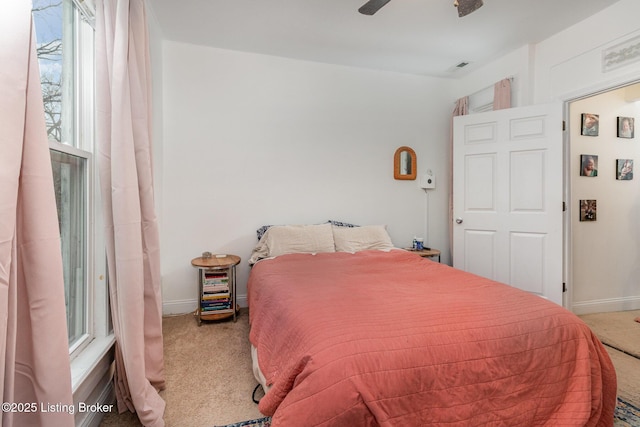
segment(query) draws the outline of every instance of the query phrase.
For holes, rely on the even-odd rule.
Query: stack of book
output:
[[[201,298],[201,310],[202,314],[214,313],[217,311],[231,309],[232,305],[231,296],[229,286],[229,276],[227,271],[205,271],[203,275],[203,290]]]

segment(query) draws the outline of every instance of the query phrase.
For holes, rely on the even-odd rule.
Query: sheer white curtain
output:
[[[162,426],[165,403],[157,391],[165,388],[163,352],[159,241],[158,226],[154,208],[152,161],[151,84],[148,33],[144,0],[97,0],[96,5],[97,126],[97,150],[105,218],[110,291],[116,347],[116,394],[119,411],[135,411],[144,426]]]
[[[466,115],[469,113],[469,97],[466,96],[457,100],[452,114],[450,129],[450,145],[449,180],[449,225],[450,223],[449,232],[450,254],[450,259],[453,260],[453,183],[453,118],[457,116]]]
[[[0,298],[0,369],[2,402],[37,404],[28,411],[0,411],[0,425],[7,427],[16,426],[74,426],[73,409],[61,249],[52,171],[49,153],[33,26],[30,0],[13,0],[3,3],[0,19],[0,127]],[[59,411],[45,412],[39,405],[48,403],[61,405]]]

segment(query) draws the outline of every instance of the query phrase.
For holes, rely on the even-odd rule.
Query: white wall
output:
[[[239,302],[244,305],[249,271],[247,260],[256,241],[255,229],[265,224],[318,223],[331,219],[363,224],[386,224],[396,246],[408,246],[414,234],[428,237],[428,244],[443,250],[443,262],[448,262],[447,189],[449,120],[453,99],[452,82],[447,80],[357,69],[169,42],[165,42],[163,54],[163,124],[162,264],[164,313],[176,313],[194,310],[197,298],[196,270],[190,266],[190,260],[205,251],[238,254],[243,260],[238,271]],[[406,144],[416,150],[419,175],[429,167],[435,172],[438,185],[427,197],[416,181],[393,180],[393,156],[396,148]]]
[[[640,22],[637,18],[640,13],[640,3],[636,0],[621,0],[614,5],[570,28],[538,44],[535,53],[535,103],[543,103],[557,100],[566,101],[632,81],[637,79],[640,72],[640,62],[635,62],[611,71],[603,71],[602,62],[603,50],[640,35]]]
[[[640,225],[638,220],[640,216],[640,147],[638,131],[633,139],[617,138],[617,117],[634,117],[640,124],[640,105],[625,100],[625,89],[623,88],[573,102],[570,107],[571,139],[570,143],[571,211],[571,251],[573,262],[572,275],[572,310],[577,313],[586,313],[640,308],[640,287],[637,282],[640,275]],[[581,113],[600,114],[599,136],[580,136]],[[580,158],[581,154],[598,155],[598,177],[580,177]],[[616,159],[634,159],[634,180],[616,180]],[[597,200],[596,221],[579,221],[579,200]]]
[[[249,269],[245,264],[255,240],[254,230],[262,224],[317,222],[334,219],[366,224],[386,223],[397,246],[407,245],[414,234],[428,234],[430,245],[444,250],[443,262],[450,262],[448,255],[447,192],[449,117],[454,99],[483,90],[505,77],[513,77],[513,106],[572,100],[640,77],[640,61],[604,73],[602,66],[602,51],[640,34],[640,1],[621,0],[604,11],[536,45],[523,46],[460,79],[447,80],[363,70],[166,42],[163,53],[163,123],[161,211],[163,252],[163,295],[166,313],[185,312],[196,306],[196,274],[189,261],[205,250],[234,253],[244,258],[239,273],[239,294],[243,298]],[[391,176],[391,161],[395,147],[410,145],[417,151],[419,174],[429,167],[436,171],[439,187],[429,194],[427,222],[425,195],[414,182],[394,181]]]
[[[461,78],[456,88],[456,98],[472,94],[485,88],[506,77],[514,77],[513,92],[514,106],[520,106],[570,100],[605,89],[636,80],[640,72],[640,61],[628,65],[608,72],[602,72],[602,56],[603,50],[640,35],[640,21],[636,18],[640,13],[640,3],[636,0],[621,0],[601,12],[537,44],[522,47]]]
[[[532,73],[534,46],[526,45],[500,58],[462,78],[456,82],[456,99],[464,96],[471,95],[484,91],[486,88],[493,96],[493,85],[497,82],[505,78],[509,77],[513,78],[512,83],[512,106],[523,106],[532,104],[533,71]]]

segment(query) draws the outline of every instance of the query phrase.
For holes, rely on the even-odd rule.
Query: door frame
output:
[[[571,153],[570,146],[570,120],[569,107],[571,103],[630,85],[640,83],[640,79],[636,78],[633,79],[627,78],[609,81],[605,81],[593,86],[583,88],[577,91],[563,94],[556,98],[563,104],[563,121],[565,124],[565,130],[563,133],[563,153],[564,157],[563,172],[563,193],[565,208],[563,223],[563,280],[566,290],[563,294],[563,307],[573,312],[573,288],[574,286],[572,274],[573,268],[573,256],[571,248],[572,237],[571,232],[571,221],[576,212],[570,201],[572,193],[571,189],[570,162],[570,157]]]

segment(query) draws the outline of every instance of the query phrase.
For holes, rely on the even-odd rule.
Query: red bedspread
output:
[[[258,405],[262,413],[273,416],[272,426],[465,426],[612,426],[616,397],[615,370],[602,344],[579,318],[563,308],[534,295],[422,258],[405,250],[388,252],[374,251],[351,253],[290,254],[259,262],[253,267],[248,284],[252,344],[258,349],[259,365],[271,388]]]

